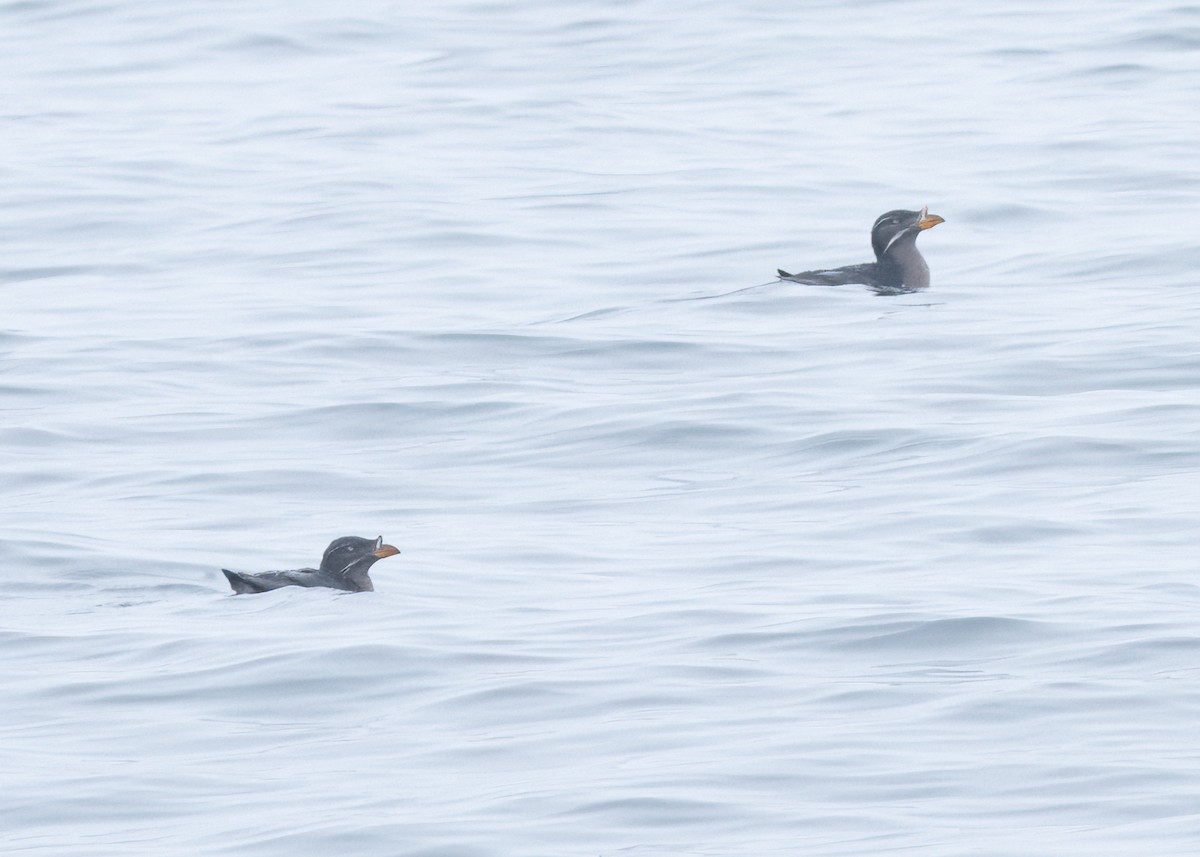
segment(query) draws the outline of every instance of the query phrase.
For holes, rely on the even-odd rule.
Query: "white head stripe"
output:
[[[893,244],[901,237],[910,232],[915,228],[915,224],[914,226],[901,230],[894,235],[889,241],[880,255],[885,255]]]

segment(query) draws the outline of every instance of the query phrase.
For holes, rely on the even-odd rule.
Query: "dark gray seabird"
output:
[[[894,210],[881,215],[871,229],[871,241],[877,262],[826,270],[818,270],[792,274],[781,269],[777,272],[781,279],[812,285],[834,285],[863,284],[882,294],[910,292],[927,288],[930,280],[929,269],[915,244],[918,235],[923,231],[944,222],[943,217],[928,213],[926,206],[919,211]]]
[[[374,591],[368,571],[378,560],[401,553],[394,546],[383,543],[382,536],[374,540],[350,536],[335,539],[325,551],[319,569],[308,568],[257,573],[244,573],[222,569],[235,594],[264,592],[288,586],[325,587],[354,592]]]

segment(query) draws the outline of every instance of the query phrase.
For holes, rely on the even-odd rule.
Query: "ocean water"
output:
[[[703,2],[202,3],[0,1],[0,543],[1,835],[4,854],[475,857],[597,855],[1195,855],[1200,849],[1200,257],[1200,6],[1193,3]],[[919,241],[934,275],[928,292],[895,296],[775,282],[773,272],[868,261],[868,228],[881,211],[927,205],[947,220]],[[382,535],[404,552],[375,566],[373,594],[294,589],[234,598],[219,571],[312,566],[331,539]]]

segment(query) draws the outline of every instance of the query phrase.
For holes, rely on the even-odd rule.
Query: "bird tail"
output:
[[[243,577],[236,572],[222,568],[221,570],[229,582],[235,594],[242,594],[255,592],[259,590],[250,585]]]
[[[780,278],[789,278],[793,276],[793,275],[787,272],[782,269],[777,269],[777,273]]]

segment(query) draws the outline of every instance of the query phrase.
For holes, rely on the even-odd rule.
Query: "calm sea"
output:
[[[620,857],[909,857],[1193,857],[1200,849],[1200,8],[1184,1],[1031,3],[571,0],[329,3],[26,0],[0,3],[0,835],[3,854],[45,857]],[[927,206],[947,221],[919,241],[933,273],[928,292],[899,296],[774,282],[773,272],[867,262],[869,226],[882,211]],[[233,598],[220,571],[312,566],[335,536],[382,536],[404,552],[376,566],[374,594],[295,589]]]

